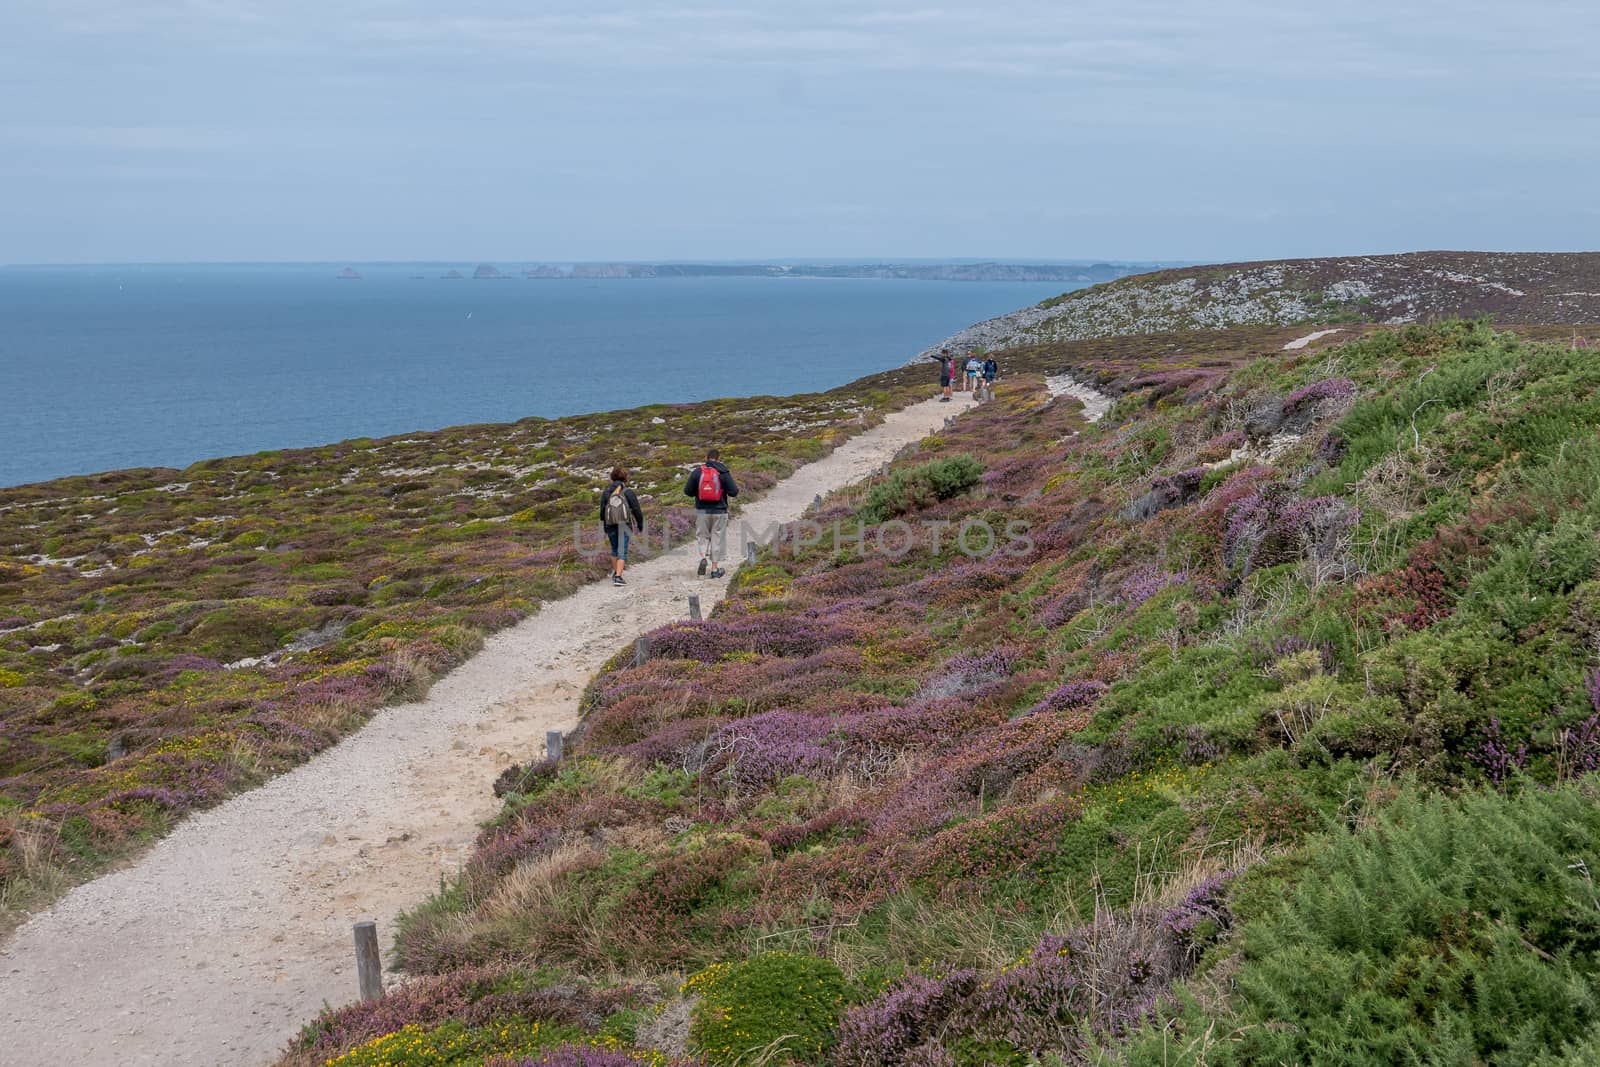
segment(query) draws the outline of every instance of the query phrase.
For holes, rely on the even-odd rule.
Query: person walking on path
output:
[[[643,529],[644,520],[638,499],[633,489],[628,486],[628,476],[625,468],[618,466],[611,471],[611,480],[601,499],[600,518],[611,548],[612,564],[612,581],[615,586],[626,585],[623,577],[631,535]]]
[[[951,402],[951,390],[956,371],[954,358],[946,347],[937,354],[929,353],[929,358],[937,361],[940,366],[940,385],[942,389],[941,402]]]
[[[984,392],[984,399],[992,399],[994,395],[994,384],[998,376],[998,363],[992,356],[986,356],[982,362],[981,375]]]
[[[976,399],[979,376],[981,369],[981,362],[975,354],[969,354],[965,361],[965,385],[964,390],[972,393]]]
[[[729,469],[720,462],[718,449],[707,450],[705,461],[692,469],[684,488],[685,495],[695,499],[696,515],[696,539],[700,554],[697,573],[706,577],[709,564],[711,578],[723,577],[725,572],[717,560],[726,559],[726,536],[728,521],[728,500],[739,492]]]

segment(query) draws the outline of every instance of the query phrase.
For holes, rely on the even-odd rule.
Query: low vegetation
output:
[[[555,420],[479,426],[199,463],[185,470],[132,470],[0,490],[0,925],[201,806],[306,758],[358,725],[380,705],[421,696],[432,677],[469,657],[485,637],[604,572],[596,517],[598,488],[618,461],[631,468],[651,525],[643,554],[691,535],[689,503],[680,492],[682,472],[713,441],[736,466],[746,494],[758,493],[928,388],[926,374],[897,370],[828,393],[660,406]]]
[[[879,478],[831,497],[818,515],[825,536],[782,544],[739,572],[730,599],[708,620],[658,630],[645,665],[621,656],[590,685],[583,731],[563,763],[530,766],[502,782],[505,804],[458,879],[406,918],[397,951],[416,980],[393,1005],[328,1013],[289,1054],[295,1064],[331,1059],[377,1037],[376,1011],[388,1031],[542,1021],[573,1027],[564,1053],[724,1063],[906,1064],[1556,1062],[1594,1056],[1600,1019],[1596,889],[1600,743],[1600,366],[1586,350],[1460,322],[1370,331],[1340,346],[1282,353],[1280,335],[1229,330],[1191,348],[1182,338],[1048,345],[1008,354],[1008,367],[1070,372],[1121,394],[1109,416],[1092,427],[1025,373]],[[586,1017],[533,1005],[461,1009],[460,977],[533,967],[528,995],[597,999]],[[878,553],[864,519],[898,515],[917,542],[909,553]],[[971,557],[955,532],[1025,522],[1027,536]]]
[[[1556,253],[1421,252],[1398,255],[1306,259],[1198,266],[1156,271],[1062,294],[1031,307],[972,326],[949,341],[957,347],[1013,348],[1030,344],[1128,335],[1255,326],[1389,324],[1435,321],[1442,318],[1486,316],[1523,326],[1600,322],[1600,253]]]

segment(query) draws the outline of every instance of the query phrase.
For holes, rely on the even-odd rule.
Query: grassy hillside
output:
[[[620,657],[591,684],[575,757],[509,772],[497,786],[506,802],[459,879],[406,919],[397,950],[416,980],[385,1002],[325,1013],[286,1056],[288,1064],[653,1062],[891,1064],[1560,1062],[1588,1062],[1600,1045],[1600,789],[1600,364],[1592,350],[1451,322],[1372,330],[1340,346],[1281,353],[1282,330],[1041,345],[1008,357],[1022,371],[1070,371],[1121,392],[1112,413],[1092,428],[1028,374],[877,480],[826,501],[822,543],[785,545],[740,571],[732,597],[710,620],[657,630],[650,663]],[[865,517],[896,516],[916,543],[892,556],[851,538]],[[986,525],[1006,551],[972,559],[959,546],[981,547]]]
[[[595,550],[598,489],[619,461],[631,469],[655,537],[664,527],[678,544],[693,530],[679,478],[712,442],[737,464],[742,488],[755,494],[929,388],[926,375],[907,370],[878,375],[827,393],[660,406],[571,418],[468,427],[199,463],[185,470],[134,470],[0,489],[0,924],[194,809],[299,761],[360,724],[378,705],[421,695],[432,677],[474,652],[485,637],[607,570],[603,560],[581,556],[572,531],[579,522]]]
[[[1600,322],[1600,254],[1425,252],[1401,255],[1312,259],[1217,265],[1157,271],[1066,294],[972,327],[945,342],[959,348],[1011,348],[1035,343],[1240,326],[1427,322],[1444,318],[1488,316],[1505,323],[1540,325]]]

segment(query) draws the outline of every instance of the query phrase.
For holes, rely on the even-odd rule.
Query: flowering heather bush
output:
[[[852,805],[844,807],[835,808],[802,823],[781,826],[767,833],[764,838],[776,853],[795,848],[814,838],[831,833],[863,829],[868,825],[865,805]]]
[[[1226,906],[1226,891],[1238,872],[1230,870],[1211,876],[1189,890],[1182,900],[1159,915],[1159,923],[1188,954],[1191,963],[1195,961],[1205,946],[1213,942],[1231,924],[1231,914]]]
[[[493,786],[493,792],[496,797],[503,797],[511,793],[530,793],[542,784],[554,778],[559,768],[558,763],[554,760],[547,758],[524,765],[514,765],[505,769],[497,778]]]
[[[1201,445],[1199,451],[1199,458],[1208,462],[1217,462],[1228,459],[1234,451],[1244,447],[1246,440],[1243,430],[1227,430],[1210,438]]]
[[[1094,703],[1107,689],[1105,682],[1089,679],[1073,679],[1055,688],[1029,710],[1029,714],[1036,714],[1042,712],[1058,712],[1079,709]]]
[[[1144,566],[1137,569],[1122,582],[1118,594],[1118,601],[1129,609],[1137,607],[1153,597],[1169,586],[1186,582],[1189,576],[1187,571],[1169,572],[1155,566]]]
[[[1340,497],[1292,498],[1287,486],[1274,483],[1239,501],[1228,509],[1224,539],[1224,557],[1230,565],[1241,566],[1246,573],[1306,556],[1313,558],[1330,558],[1339,550],[1339,538],[1356,526],[1360,512]]]
[[[1080,802],[1071,799],[1040,802],[1024,807],[1006,807],[989,815],[960,823],[925,840],[908,866],[908,875],[934,884],[963,883],[967,889],[981,892],[987,884],[1021,870],[1037,859],[1056,853],[1062,829],[1083,814]],[[907,819],[907,825],[889,828],[899,836],[919,836],[921,827]]]
[[[587,743],[583,747],[585,751],[609,752],[627,759],[641,767],[647,768],[660,764],[681,768],[691,762],[690,758],[726,720],[720,717],[705,716],[685,719],[669,723],[657,729],[643,740],[618,747]]]
[[[850,1008],[840,1021],[834,1063],[841,1067],[877,1067],[901,1062],[905,1053],[931,1039],[936,1039],[949,1015],[977,989],[978,973],[971,969],[961,969],[939,978],[914,973],[899,985],[872,1001]]]
[[[713,620],[673,623],[648,634],[652,656],[691,659],[713,663],[735,653],[750,652],[769,655],[798,656],[812,655],[830,646],[851,644],[859,641],[859,635],[849,628],[838,624],[824,624],[812,619],[764,615],[738,622]]]
[[[1503,784],[1516,773],[1527,768],[1529,752],[1527,742],[1518,743],[1514,749],[1510,742],[1504,738],[1498,718],[1492,717],[1482,731],[1482,739],[1476,748],[1468,753],[1468,758],[1483,769],[1490,781],[1498,785]]]
[[[934,700],[972,693],[992,685],[1008,677],[1015,665],[1018,655],[1012,650],[999,649],[980,654],[959,653],[947,660],[940,671],[923,684],[916,695],[917,700]]]
[[[1329,399],[1346,399],[1355,395],[1356,383],[1348,378],[1323,379],[1289,393],[1282,402],[1283,413],[1289,416],[1296,415],[1308,407]]]
[[[1145,494],[1131,502],[1124,510],[1124,517],[1136,521],[1147,520],[1162,511],[1189,503],[1197,496],[1206,472],[1205,467],[1195,467],[1155,478]]]
[[[702,757],[704,773],[721,777],[746,790],[767,785],[789,775],[824,776],[836,766],[840,754],[825,740],[831,726],[827,719],[779,709],[732,722],[717,730],[705,743]]]
[[[951,736],[980,725],[1000,721],[1001,714],[976,707],[970,702],[955,698],[922,702],[906,706],[894,705],[869,709],[838,717],[834,723],[834,737],[849,750],[865,746],[878,746],[899,749],[920,749],[943,742]]]
[[[1174,982],[1188,973],[1204,947],[1214,942],[1230,923],[1223,898],[1231,873],[1208,879],[1167,911],[1147,909],[1122,918],[1102,912],[1091,922],[1060,935],[1046,934],[1014,963],[989,976],[962,969],[938,979],[916,974],[871,1002],[852,1008],[841,1021],[835,1061],[843,1067],[898,1063],[905,1052],[930,1041],[948,1048],[968,1041],[997,1042],[1025,1057],[1059,1054],[1075,1059],[1086,1050],[1084,1041],[1117,1037],[1147,1019]]]
[[[535,1058],[509,1059],[496,1059],[486,1062],[485,1067],[641,1067],[692,1067],[693,1060],[671,1058],[650,1051],[630,1050],[575,1044],[568,1044],[543,1052]]]
[[[1338,466],[1343,460],[1348,450],[1349,444],[1347,439],[1337,431],[1331,431],[1319,440],[1316,449],[1316,456],[1323,463],[1330,467]]]

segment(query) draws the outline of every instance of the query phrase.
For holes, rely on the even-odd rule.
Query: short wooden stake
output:
[[[354,936],[360,1001],[369,1002],[380,999],[383,995],[382,976],[376,927],[375,921],[364,921],[354,924]]]
[[[747,563],[754,565],[756,561],[757,548],[754,542],[746,542],[746,557]]]
[[[636,641],[634,663],[636,667],[644,665],[650,659],[649,638],[641,635]]]
[[[699,595],[690,594],[688,598],[688,604],[689,618],[694,621],[700,621],[702,617]]]
[[[824,499],[819,494],[814,497],[814,500],[812,506],[814,511],[820,511]]]
[[[564,747],[564,737],[562,732],[558,730],[548,730],[546,736],[546,758],[552,761],[560,761],[563,755]]]

